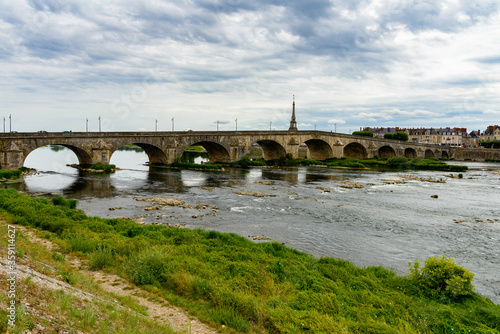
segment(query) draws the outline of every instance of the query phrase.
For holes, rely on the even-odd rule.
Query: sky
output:
[[[121,0],[98,1],[94,0],[0,0],[0,113],[6,131],[98,131],[100,118],[102,131],[241,130],[288,130],[294,96],[298,129],[349,133],[364,127],[465,127],[469,130],[483,130],[489,125],[500,123],[500,1],[482,0],[363,0],[244,0]]]

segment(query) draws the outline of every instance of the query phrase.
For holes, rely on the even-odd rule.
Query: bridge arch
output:
[[[156,146],[150,144],[138,142],[136,143],[132,143],[132,145],[135,145],[143,149],[146,155],[148,156],[149,164],[167,164],[168,162],[167,157],[163,150],[162,150]],[[128,143],[127,145],[123,145],[114,149],[111,153],[110,155],[110,159],[115,152],[121,148],[126,146],[129,145]]]
[[[311,139],[304,142],[307,146],[308,152],[308,158],[314,160],[325,160],[333,157],[334,156],[333,151],[331,147],[326,141],[318,139]]]
[[[415,149],[411,148],[406,148],[404,152],[405,157],[409,159],[412,159],[417,157],[417,153]]]
[[[449,159],[449,155],[448,152],[444,151],[442,151],[441,156],[441,158],[448,159]]]
[[[59,144],[55,143],[53,144],[49,144],[49,146],[61,146],[70,149],[76,156],[78,160],[79,164],[92,164],[92,158],[90,154],[83,149],[72,145],[66,144]],[[42,145],[40,146],[30,148],[23,158],[22,163],[23,166],[30,153],[34,152],[37,149],[47,145]]]
[[[185,147],[183,151],[190,146],[201,146],[207,151],[210,163],[217,162],[230,162],[231,160],[229,152],[224,146],[218,143],[210,141],[199,141],[191,144]]]
[[[434,153],[431,149],[427,149],[424,154],[424,157],[427,158],[433,158],[435,157]]]
[[[265,139],[261,140],[256,141],[256,142],[262,149],[262,153],[264,160],[274,160],[278,159],[282,157],[286,157],[286,151],[284,147],[276,141]]]
[[[380,158],[385,159],[391,158],[396,156],[396,151],[391,146],[385,145],[387,146],[383,146],[378,149],[378,154]]]
[[[354,142],[349,144],[344,147],[344,157],[349,158],[360,159],[364,159],[368,156],[366,148],[361,144],[356,142]]]

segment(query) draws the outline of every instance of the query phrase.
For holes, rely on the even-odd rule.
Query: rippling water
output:
[[[426,257],[444,255],[454,258],[456,263],[475,272],[474,284],[479,292],[500,304],[500,165],[492,163],[458,163],[468,165],[470,169],[461,179],[447,177],[445,172],[384,172],[360,170],[316,168],[312,167],[281,169],[231,169],[225,172],[215,172],[184,170],[151,169],[143,164],[148,160],[146,154],[129,151],[116,152],[111,161],[122,169],[111,175],[91,175],[79,172],[65,165],[78,162],[72,152],[67,150],[55,152],[43,147],[30,155],[24,165],[37,168],[40,174],[27,177],[19,188],[30,193],[44,192],[59,193],[71,198],[79,199],[79,207],[90,215],[140,218],[146,222],[181,224],[190,228],[202,228],[237,233],[244,236],[264,236],[317,256],[328,256],[347,259],[360,266],[379,265],[393,268],[403,275],[407,270],[407,263],[416,259],[423,261]],[[219,207],[218,212],[206,209],[171,207],[150,211],[143,210],[151,203],[139,202],[135,198],[154,197],[179,198],[190,205],[203,204]],[[447,183],[433,183],[403,178],[407,174],[445,180]],[[360,183],[364,188],[344,188],[346,181]],[[250,191],[266,194],[265,197],[235,194]],[[393,183],[387,180],[404,180],[406,183]]]

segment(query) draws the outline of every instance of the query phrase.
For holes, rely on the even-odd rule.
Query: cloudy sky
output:
[[[99,116],[105,131],[155,130],[171,130],[173,117],[175,130],[215,130],[218,122],[220,130],[243,130],[288,129],[293,95],[295,95],[298,127],[303,130],[314,129],[347,133],[365,126],[436,127],[467,127],[469,131],[500,123],[500,2],[496,0],[363,0],[174,0],[108,0],[0,0],[0,117],[5,117],[7,132],[12,115],[12,131],[86,131],[87,118],[89,131],[97,131]]]

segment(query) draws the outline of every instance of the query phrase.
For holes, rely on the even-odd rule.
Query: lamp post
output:
[[[219,122],[217,119],[217,123],[216,121],[217,125],[216,128],[218,132],[219,130]]]
[[[86,132],[88,132],[88,118],[86,118]]]
[[[12,133],[12,118],[10,113],[9,118],[10,133],[11,131]]]
[[[236,127],[235,126],[236,132],[238,128],[237,127],[237,119],[235,119]]]
[[[5,117],[3,117],[3,131],[5,134]]]
[[[157,129],[158,121],[159,120],[155,119],[155,132],[157,132]]]
[[[270,121],[270,132],[272,129],[272,121]]]
[[[98,117],[99,125],[99,132],[101,132],[101,116]]]
[[[174,116],[171,120],[172,124],[172,131],[174,131]]]

